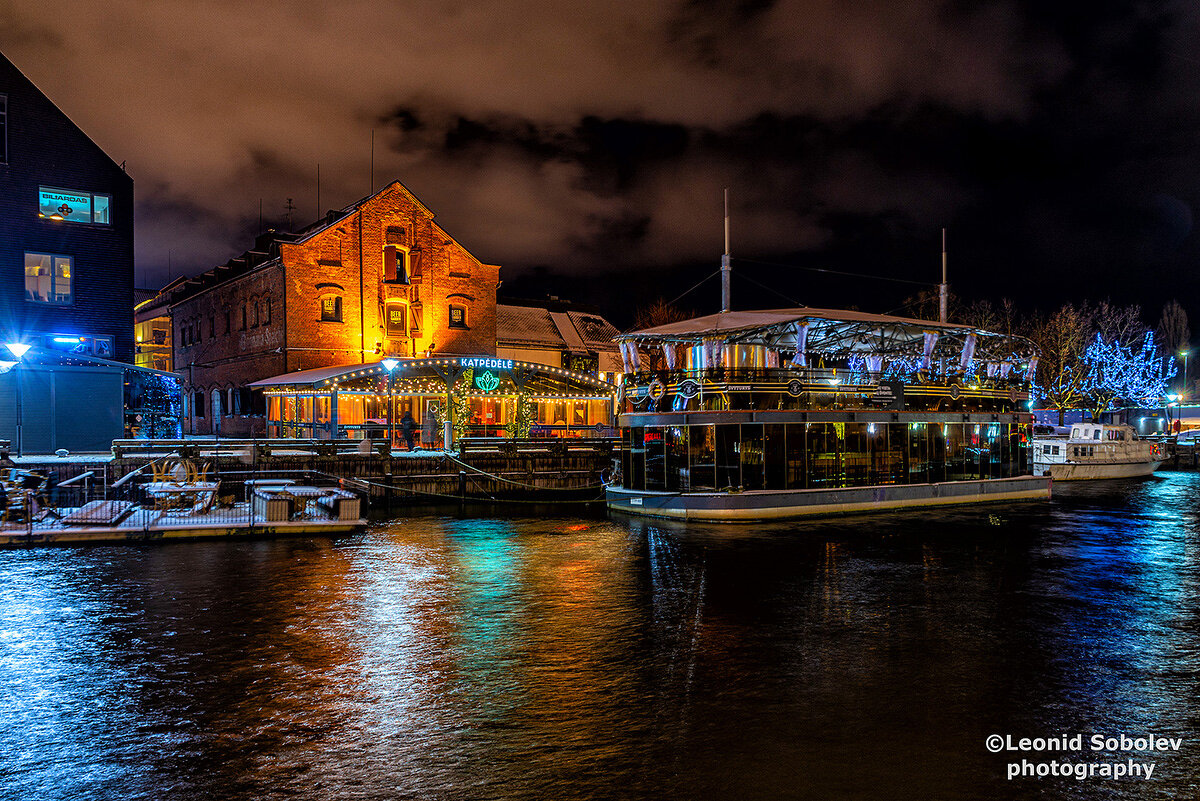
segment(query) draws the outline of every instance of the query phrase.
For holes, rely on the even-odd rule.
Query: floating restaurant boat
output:
[[[980,330],[969,326],[839,310],[792,308],[760,311],[726,311],[618,336],[626,366],[618,421],[624,444],[619,474],[607,489],[608,507],[625,513],[703,521],[752,521],[820,514],[887,510],[956,504],[1047,499],[1051,480],[1032,474],[1029,438],[1032,418],[1026,407],[1038,349],[1027,339]]]
[[[165,478],[138,485],[130,493],[136,500],[95,499],[74,507],[54,507],[46,504],[45,477],[32,472],[11,470],[0,481],[4,509],[0,513],[0,547],[133,543],[150,541],[218,538],[239,539],[290,536],[330,536],[354,532],[365,525],[361,497],[342,488],[299,485],[287,478],[244,482],[247,501],[232,501],[232,496],[221,498],[219,481]]]
[[[1126,478],[1150,475],[1165,461],[1166,456],[1163,444],[1139,439],[1131,426],[1119,424],[1078,423],[1073,425],[1067,437],[1034,437],[1033,442],[1034,473],[1038,475],[1047,475],[1060,481]]]

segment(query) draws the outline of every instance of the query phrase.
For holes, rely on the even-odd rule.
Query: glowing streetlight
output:
[[[387,358],[381,361],[381,365],[387,370],[388,376],[388,440],[389,450],[394,444],[394,425],[393,421],[394,415],[393,384],[393,372],[395,368],[399,363],[397,359]]]
[[[1185,395],[1188,389],[1188,382],[1187,378],[1188,372],[1188,357],[1191,351],[1185,350],[1186,351],[1181,351],[1179,355],[1183,357],[1184,361],[1184,374],[1183,378],[1184,380],[1183,389]]]

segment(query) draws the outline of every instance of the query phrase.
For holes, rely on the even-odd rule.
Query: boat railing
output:
[[[956,373],[952,374],[918,373],[914,376],[901,379],[882,374],[873,374],[841,368],[811,367],[792,367],[764,368],[755,367],[718,367],[699,369],[668,369],[642,370],[626,375],[626,383],[645,386],[657,380],[667,387],[689,379],[721,384],[743,384],[786,383],[795,379],[810,385],[828,385],[834,388],[854,386],[873,387],[882,382],[897,380],[909,385],[980,387],[992,389],[1023,386],[1024,382],[1017,378]]]

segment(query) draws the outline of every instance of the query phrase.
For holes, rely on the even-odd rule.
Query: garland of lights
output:
[[[1147,331],[1139,348],[1116,341],[1107,342],[1098,334],[1083,355],[1083,363],[1087,372],[1083,382],[1083,392],[1090,400],[1093,409],[1097,411],[1142,403],[1156,403],[1166,394],[1168,383],[1176,374],[1177,370],[1174,359],[1158,357],[1153,332]]]

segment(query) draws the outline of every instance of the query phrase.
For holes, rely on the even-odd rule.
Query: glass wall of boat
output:
[[[63,476],[56,471],[0,470],[0,529],[51,529],[75,526],[99,526],[135,530],[199,524],[251,526],[286,521],[300,522],[339,519],[341,504],[359,496],[339,487],[337,479],[302,470],[215,470],[215,458],[163,456],[109,484],[103,467]]]
[[[705,341],[625,337],[621,347],[630,370],[624,385],[622,409],[625,416],[622,485],[631,489],[675,491],[823,488],[988,479],[1030,474],[1029,425],[1014,413],[1026,413],[1031,379],[1036,369],[1036,348],[1027,340],[956,327],[945,335],[908,325],[896,327],[886,338],[866,326],[828,326],[823,351],[797,353],[759,343],[730,341],[737,337],[781,340],[778,328]],[[694,413],[796,410],[794,422],[785,414],[762,422],[730,421]],[[827,422],[809,422],[798,413],[810,410],[867,412]],[[869,349],[883,340],[895,345],[890,355]]]

